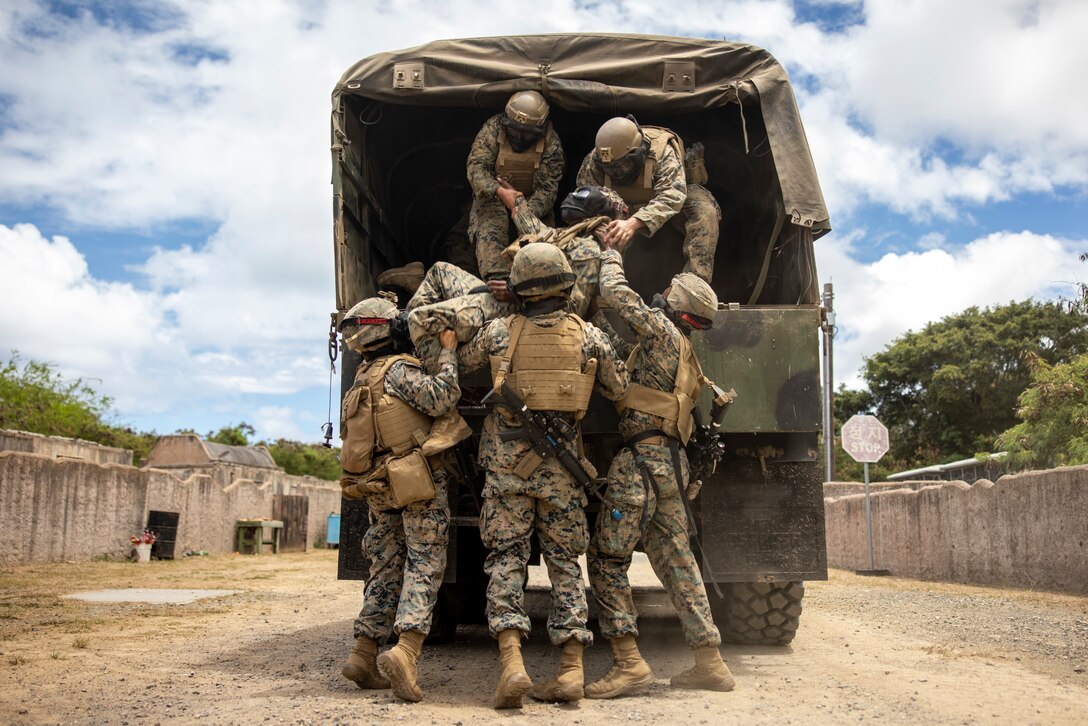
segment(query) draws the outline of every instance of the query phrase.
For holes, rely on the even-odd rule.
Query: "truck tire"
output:
[[[804,592],[803,582],[791,581],[787,582],[750,582],[732,583],[726,588],[723,583],[723,598],[719,599],[711,591],[710,596],[713,615],[725,642],[758,645],[786,645],[792,641],[798,629]]]

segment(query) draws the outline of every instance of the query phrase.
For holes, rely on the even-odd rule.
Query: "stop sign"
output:
[[[856,461],[862,463],[876,463],[889,449],[889,437],[887,428],[875,417],[870,415],[854,415],[843,426],[841,432],[841,443],[844,450]]]

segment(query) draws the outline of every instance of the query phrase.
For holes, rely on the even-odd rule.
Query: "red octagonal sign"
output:
[[[889,449],[889,437],[887,428],[875,417],[870,415],[854,415],[843,426],[841,432],[841,444],[844,450],[856,461],[862,463],[876,463]]]

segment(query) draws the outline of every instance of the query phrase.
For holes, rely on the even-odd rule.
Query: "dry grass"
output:
[[[90,643],[90,639],[86,637],[76,637],[72,643],[72,647],[76,649],[86,649]]]

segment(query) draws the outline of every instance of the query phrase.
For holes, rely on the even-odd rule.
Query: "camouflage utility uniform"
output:
[[[468,233],[475,246],[479,270],[484,279],[497,279],[505,277],[510,268],[510,260],[502,254],[511,241],[509,232],[510,218],[505,206],[495,195],[499,186],[496,166],[499,153],[502,114],[497,114],[486,121],[474,140],[467,162],[467,177],[473,192],[473,202],[470,214]],[[532,190],[520,190],[527,193],[530,207],[537,218],[550,219],[565,164],[565,159],[559,137],[549,125],[544,137],[539,164],[533,177]]]
[[[438,351],[437,336],[443,329],[454,329],[461,344],[471,339],[487,321],[516,313],[516,304],[497,300],[488,290],[484,281],[461,268],[448,263],[438,262],[428,270],[422,283],[409,302],[409,329],[413,343],[426,369],[430,371]],[[603,316],[596,315],[594,302],[597,294],[600,264],[600,248],[591,235],[594,228],[610,220],[602,216],[581,224],[582,235],[564,237],[559,245],[567,258],[576,277],[570,293],[569,311],[609,331]],[[512,215],[519,234],[547,242],[559,239],[564,229],[555,229],[544,224],[532,210],[532,205],[521,196]],[[506,254],[508,266],[512,255]]]
[[[448,475],[442,467],[431,465],[436,497],[432,499],[413,503],[401,508],[394,500],[387,485],[376,492],[354,494],[350,486],[345,489],[345,496],[352,498],[360,494],[366,498],[369,510],[369,526],[363,541],[364,554],[370,561],[370,576],[366,583],[363,607],[354,623],[354,635],[384,642],[392,632],[418,631],[424,634],[429,632],[434,608],[446,563],[449,523],[447,496]],[[430,417],[439,417],[455,409],[460,395],[454,350],[441,350],[437,376],[426,375],[411,359],[394,362],[384,374],[384,391]],[[385,455],[378,450],[371,472],[357,473],[358,481],[379,475]],[[356,374],[356,386],[360,385],[368,370],[382,362],[383,357],[362,364]]]
[[[487,614],[489,630],[493,636],[508,629],[528,634],[531,624],[524,608],[524,579],[530,553],[530,538],[535,528],[552,587],[552,604],[547,625],[550,641],[557,646],[573,638],[588,646],[593,638],[586,625],[588,611],[578,558],[588,547],[588,531],[584,508],[587,496],[566,470],[553,458],[547,458],[524,480],[513,471],[531,447],[523,440],[500,441],[500,433],[520,427],[514,419],[496,409],[485,420],[478,463],[487,470],[480,534],[489,551],[484,568],[490,578],[487,593]],[[596,379],[598,388],[609,400],[619,399],[626,391],[629,376],[604,333],[585,322],[581,364],[595,358],[597,362]],[[463,370],[474,370],[488,365],[491,356],[502,356],[509,346],[511,325],[524,315],[490,321],[460,352]],[[552,329],[576,317],[561,310],[526,319],[535,326]]]
[[[641,539],[652,567],[670,595],[689,647],[718,646],[722,640],[713,622],[701,574],[689,544],[688,524],[669,444],[653,439],[622,448],[613,460],[607,477],[609,483],[588,552],[589,577],[600,609],[600,633],[609,639],[638,634],[637,617],[627,573],[636,543]],[[621,315],[638,337],[639,350],[631,367],[631,382],[662,391],[672,391],[680,360],[681,333],[662,310],[649,307],[626,283],[619,253],[610,250],[602,255],[601,298]],[[621,416],[618,429],[627,441],[643,433],[666,428],[662,418],[628,408]],[[657,487],[647,487],[636,461],[636,454],[644,460]],[[678,447],[681,476],[686,489],[689,465],[682,447]]]
[[[697,275],[708,282],[712,279],[715,253],[718,241],[721,213],[719,205],[707,189],[699,184],[686,184],[684,166],[676,151],[670,146],[665,146],[658,158],[653,158],[652,197],[643,207],[627,201],[635,211],[631,216],[644,223],[646,234],[652,237],[667,222],[680,212],[684,223],[683,253],[686,259],[684,270]],[[604,173],[594,164],[594,152],[590,151],[583,161],[576,178],[576,185],[608,186]]]

